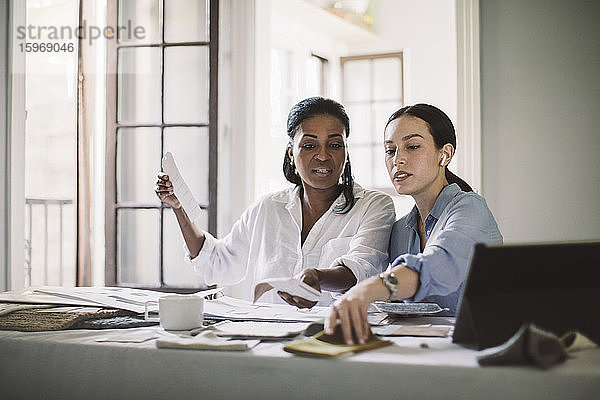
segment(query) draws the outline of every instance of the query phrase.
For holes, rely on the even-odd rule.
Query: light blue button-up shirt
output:
[[[495,220],[483,197],[473,192],[463,192],[457,184],[451,184],[442,190],[425,221],[426,244],[422,253],[420,238],[418,234],[418,210],[416,205],[410,213],[395,222],[390,239],[390,260],[393,260],[392,267],[403,264],[420,274],[420,285],[414,297],[408,301],[436,302],[442,307],[450,308],[447,315],[455,315],[459,300],[462,293],[475,243],[502,243],[503,239]]]

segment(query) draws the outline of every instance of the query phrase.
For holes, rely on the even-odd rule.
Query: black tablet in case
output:
[[[579,242],[575,243],[557,243],[506,245],[476,245],[458,311],[453,338],[453,342],[477,349],[483,349],[501,344],[507,340],[526,322],[533,322],[537,326],[558,335],[571,331],[578,331],[600,344],[600,242]]]

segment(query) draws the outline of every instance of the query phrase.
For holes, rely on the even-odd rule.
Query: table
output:
[[[132,335],[161,333],[159,326],[125,330],[72,330],[52,332],[32,332],[0,331],[0,396],[4,399],[211,399],[219,398],[270,399],[311,399],[316,398],[339,399],[474,399],[598,399],[600,395],[600,348],[579,352],[576,357],[546,371],[531,367],[480,367],[476,360],[476,352],[451,343],[451,338],[390,338],[395,345],[338,359],[320,359],[296,356],[284,352],[280,342],[263,342],[248,352],[229,352],[157,349],[154,340],[138,343],[100,343],[95,340],[116,335],[126,338]]]

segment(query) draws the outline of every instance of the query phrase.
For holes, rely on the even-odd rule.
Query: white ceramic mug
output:
[[[145,319],[147,320],[159,322],[162,327],[167,330],[187,330],[200,327],[203,321],[203,312],[204,298],[196,295],[168,295],[159,298],[158,304],[159,308],[159,318],[153,318],[148,316],[148,305],[158,303],[155,301],[149,301],[145,303]]]

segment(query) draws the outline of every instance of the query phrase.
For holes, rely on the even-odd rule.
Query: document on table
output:
[[[206,316],[220,319],[254,321],[264,321],[311,322],[323,319],[328,315],[328,307],[315,306],[310,309],[299,309],[290,305],[284,304],[260,303],[252,303],[247,301],[226,296],[216,299],[205,301],[204,310]]]
[[[107,307],[111,307],[133,311],[137,313],[144,313],[146,307],[145,303],[151,301],[155,302],[148,305],[148,310],[154,313],[158,311],[158,299],[168,294],[167,293],[143,289],[137,289],[121,287],[77,287],[75,288],[55,288],[52,290],[39,290],[48,294],[77,296],[82,299],[92,301]],[[193,295],[202,296],[209,296],[222,290],[222,288],[216,288],[197,292]]]
[[[321,292],[301,281],[294,278],[269,278],[271,279],[266,279],[260,282],[255,286],[254,295],[254,302],[256,302],[263,294],[272,289],[288,293],[293,296],[297,296],[305,299],[309,301],[319,301],[323,295]],[[327,296],[328,300],[331,296]]]
[[[424,325],[390,325],[372,328],[373,333],[382,336],[404,336],[427,337],[444,337],[448,336],[452,328],[451,326],[443,325],[438,325],[426,324]]]
[[[53,289],[66,289],[45,286],[43,287],[29,287],[24,289],[0,293],[0,301],[10,303],[42,304],[61,304],[87,306],[98,306],[99,304],[93,301],[80,298],[76,296],[61,296],[45,293],[42,289],[52,290]]]
[[[90,305],[109,307],[133,311],[137,313],[144,313],[145,309],[145,303],[149,301],[157,302],[159,298],[165,296],[167,293],[149,290],[128,288],[122,287],[60,287],[42,286],[44,287],[29,288],[19,292],[13,292],[0,293],[0,301],[32,303],[49,304]],[[223,288],[217,288],[208,290],[196,292],[195,294],[201,296],[207,296],[219,292]],[[158,305],[152,302],[148,307],[149,312],[158,312]]]
[[[279,339],[293,337],[303,332],[311,324],[308,322],[282,322],[260,321],[222,321],[207,328],[203,328],[204,330],[209,329],[213,331],[217,336],[229,337],[241,339]]]
[[[182,177],[171,152],[167,152],[162,159],[162,166],[163,170],[168,176],[173,185],[174,192],[191,221],[198,221],[201,217],[201,209],[197,200],[196,200],[189,187]]]

